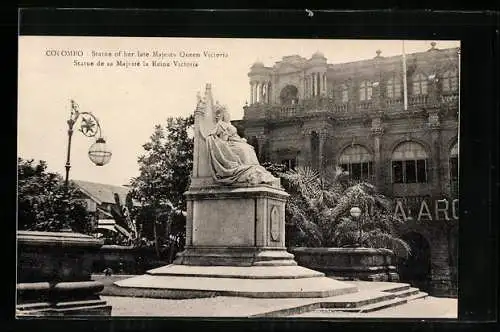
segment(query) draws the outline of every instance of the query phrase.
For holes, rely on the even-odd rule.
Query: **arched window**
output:
[[[443,74],[441,82],[442,84],[442,91],[446,93],[455,92],[458,90],[458,77],[457,72],[453,70],[454,71],[448,71]]]
[[[348,86],[346,84],[342,84],[340,87],[341,99],[342,103],[347,103],[349,100],[349,95]]]
[[[413,78],[413,90],[412,88],[413,95],[426,95],[427,93],[427,84],[428,84],[426,76],[421,73],[417,73]]]
[[[459,169],[459,155],[458,142],[456,142],[452,147],[450,153],[449,163],[450,179],[451,193],[454,197],[458,195],[458,191]]]
[[[281,104],[285,105],[289,105],[296,104],[298,100],[298,88],[293,85],[287,85],[281,90],[280,97]]]
[[[421,144],[414,142],[404,142],[395,148],[392,154],[392,175],[393,183],[427,183],[427,159],[428,157],[427,153]]]
[[[395,77],[393,77],[388,80],[386,88],[387,90],[387,97],[392,99],[396,99],[401,97],[401,84],[400,80]]]
[[[370,100],[372,96],[372,83],[368,81],[362,81],[360,85],[359,91],[360,93],[360,101],[363,101]]]
[[[340,166],[349,173],[350,179],[355,180],[360,180],[369,181],[372,179],[373,171],[373,160],[372,156],[368,150],[364,147],[360,145],[356,144],[350,146],[343,150],[340,156],[339,161]]]

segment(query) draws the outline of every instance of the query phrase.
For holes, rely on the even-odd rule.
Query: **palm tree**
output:
[[[349,179],[349,175],[339,167],[330,167],[321,172],[308,167],[299,167],[295,169],[280,173],[284,185],[290,195],[286,208],[287,224],[297,230],[296,234],[297,242],[301,245],[317,247],[332,247],[361,246],[373,248],[386,248],[392,250],[397,256],[406,257],[410,252],[410,247],[405,241],[398,237],[395,226],[402,221],[392,215],[392,201],[387,197],[379,193],[373,185],[367,182],[352,183]],[[355,206],[359,207],[362,212],[358,223],[350,216],[349,209]]]

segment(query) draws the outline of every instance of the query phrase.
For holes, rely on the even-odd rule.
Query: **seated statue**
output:
[[[263,167],[259,163],[253,146],[247,143],[246,139],[240,137],[237,133],[237,129],[231,124],[228,111],[220,105],[215,105],[215,125],[210,131],[206,140],[208,153],[212,176],[217,183],[226,184],[246,183],[247,184],[274,183],[277,179]]]

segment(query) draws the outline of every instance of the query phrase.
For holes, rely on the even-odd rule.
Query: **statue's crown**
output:
[[[215,111],[225,111],[227,109],[226,106],[222,105],[217,101],[214,107]]]

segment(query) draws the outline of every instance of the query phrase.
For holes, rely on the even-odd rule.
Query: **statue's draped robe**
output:
[[[219,121],[206,139],[209,162],[214,180],[219,183],[225,184],[246,183],[250,184],[271,183],[277,180],[264,167],[260,166],[253,146],[247,144],[245,140],[238,136],[236,128],[228,122]]]

